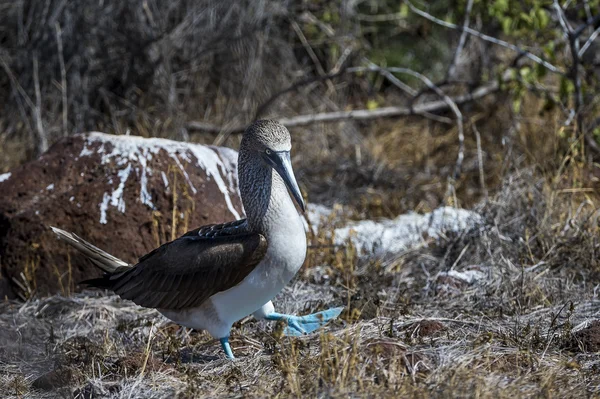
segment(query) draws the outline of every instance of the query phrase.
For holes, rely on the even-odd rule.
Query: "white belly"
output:
[[[294,276],[303,264],[306,253],[306,238],[303,232],[292,240],[290,236],[280,239],[269,239],[269,248],[263,260],[240,284],[225,291],[215,294],[199,307],[180,310],[168,310],[160,309],[160,312],[173,321],[190,328],[207,330],[213,337],[218,338],[227,337],[233,323],[251,314],[273,299]]]

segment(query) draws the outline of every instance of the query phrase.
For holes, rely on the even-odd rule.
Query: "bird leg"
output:
[[[229,337],[223,337],[225,338],[221,338],[220,341],[222,347],[227,357],[227,358],[231,359],[235,359],[235,358],[232,352],[229,342]]]
[[[288,315],[275,312],[266,315],[265,319],[276,321],[283,320],[287,322],[287,325],[283,333],[288,336],[302,336],[313,332],[323,326],[328,322],[336,318],[342,311],[344,307],[336,307],[338,308],[333,308],[323,311],[303,316]]]

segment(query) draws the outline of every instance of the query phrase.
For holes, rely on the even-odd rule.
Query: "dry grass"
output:
[[[332,247],[325,233],[313,238],[305,270],[274,302],[281,312],[306,313],[334,305],[347,306],[342,318],[316,335],[299,339],[282,338],[279,327],[250,319],[234,325],[231,342],[238,361],[226,361],[217,342],[204,333],[187,330],[168,322],[155,311],[145,310],[117,298],[89,292],[68,297],[33,298],[25,303],[3,303],[0,312],[0,397],[196,397],[200,396],[453,397],[600,397],[598,335],[587,331],[582,323],[600,319],[600,281],[598,205],[600,167],[587,159],[585,149],[575,132],[562,130],[555,114],[538,117],[539,108],[533,99],[522,107],[518,128],[514,128],[508,105],[498,98],[494,104],[481,104],[468,114],[464,169],[449,198],[445,187],[456,158],[456,130],[451,126],[416,119],[389,120],[367,125],[348,123],[315,126],[294,131],[296,171],[311,202],[344,203],[344,218],[391,217],[408,210],[428,211],[445,202],[475,208],[485,219],[484,227],[455,237],[446,237],[425,248],[416,248],[393,259],[360,261],[351,247]],[[168,239],[161,214],[154,217],[157,244]],[[194,211],[183,190],[174,208]],[[473,124],[481,133],[482,153],[478,153]],[[236,148],[240,137],[231,136],[224,144]],[[460,280],[455,273],[474,276],[472,281]],[[325,229],[335,227],[336,219],[324,222]]]
[[[305,313],[341,304],[347,307],[341,318],[316,335],[298,339],[281,338],[280,326],[248,319],[234,325],[231,342],[238,361],[226,361],[217,342],[204,333],[181,329],[158,314],[111,296],[92,292],[0,304],[0,397],[229,397],[233,396],[328,397],[600,397],[600,334],[593,329],[600,318],[600,269],[599,214],[600,170],[574,126],[564,127],[565,117],[559,109],[544,111],[544,101],[527,93],[518,112],[513,111],[511,97],[506,93],[462,108],[465,119],[465,158],[461,176],[450,191],[446,187],[458,154],[456,126],[419,117],[358,123],[351,121],[294,129],[294,163],[298,178],[311,203],[344,204],[347,218],[392,217],[407,211],[428,211],[443,203],[475,208],[486,221],[481,228],[400,254],[395,259],[360,261],[352,247],[334,248],[325,234],[313,237],[306,268],[275,301],[279,311]],[[25,97],[35,100],[34,58],[39,57],[46,67],[40,69],[42,126],[51,143],[69,132],[91,129],[189,140],[238,148],[240,136],[189,135],[182,127],[190,118],[232,125],[251,120],[258,106],[288,83],[316,74],[314,61],[289,28],[289,17],[311,11],[308,3],[291,11],[272,6],[278,2],[217,2],[164,4],[154,1],[118,5],[88,0],[80,4],[69,4],[53,25],[38,22],[51,15],[44,4],[29,1],[6,4],[1,18],[9,28],[3,34],[6,50],[0,57],[28,95],[21,95],[5,74],[0,76],[5,95],[0,100],[11,111],[0,117],[0,174],[32,157],[42,149],[34,124],[34,110]],[[368,76],[321,82],[281,97],[265,115],[278,116],[362,107],[374,98],[381,104],[404,104],[407,99]],[[309,40],[326,72],[335,67],[344,34],[327,39],[316,27],[304,26],[306,35],[316,28]],[[157,243],[170,239],[160,214],[152,219]],[[182,192],[172,210],[194,211]],[[65,90],[60,71],[61,55],[70,67]],[[78,23],[86,15],[94,15],[94,30]],[[120,24],[132,28],[115,39]],[[63,51],[58,51],[58,31],[62,32]],[[31,12],[16,18],[24,5]],[[65,281],[65,294],[71,291],[71,282]],[[488,55],[476,53],[474,63]],[[497,53],[482,50],[495,60]],[[495,76],[493,68],[481,74]],[[33,258],[27,270],[37,267]],[[333,228],[335,219],[324,223]]]
[[[25,304],[5,303],[0,313],[1,397],[51,397],[58,396],[95,397],[301,396],[354,397],[587,397],[600,395],[600,356],[593,352],[600,343],[600,336],[585,329],[586,323],[600,319],[597,198],[586,198],[591,202],[576,213],[566,211],[581,192],[564,194],[528,169],[506,180],[501,191],[488,202],[477,206],[486,221],[484,226],[456,237],[446,237],[428,248],[418,249],[385,262],[359,261],[350,248],[333,249],[323,245],[312,249],[307,268],[274,302],[284,312],[305,313],[338,303],[347,306],[342,318],[314,336],[297,339],[281,338],[280,326],[248,319],[234,325],[231,342],[238,359],[232,362],[225,359],[217,342],[204,333],[183,329],[165,320],[156,311],[144,309],[114,297],[91,293],[31,300]],[[454,277],[456,273],[478,272],[470,283]],[[315,237],[315,244],[325,244],[322,237]]]

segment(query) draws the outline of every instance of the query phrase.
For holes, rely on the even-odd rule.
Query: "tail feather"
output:
[[[94,264],[107,273],[113,273],[118,269],[131,267],[131,265],[125,262],[102,250],[82,239],[76,235],[55,227],[50,226],[53,231],[60,239],[65,241],[91,260]]]

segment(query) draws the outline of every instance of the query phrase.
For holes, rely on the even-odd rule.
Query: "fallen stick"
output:
[[[439,100],[415,105],[411,107],[390,106],[371,110],[365,109],[319,113],[313,114],[301,115],[289,118],[282,118],[276,119],[282,124],[287,127],[303,126],[318,123],[334,122],[347,119],[354,120],[366,120],[379,118],[416,115],[427,113],[437,112],[449,109],[449,105],[447,101]],[[242,133],[245,129],[246,125],[233,126],[220,126],[208,123],[197,121],[191,121],[187,123],[187,131],[194,132],[219,133],[224,131],[231,133]],[[499,85],[498,81],[482,86],[467,94],[454,97],[450,99],[457,105],[462,104],[480,99],[499,90]]]

